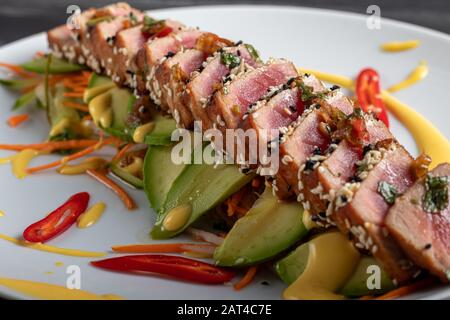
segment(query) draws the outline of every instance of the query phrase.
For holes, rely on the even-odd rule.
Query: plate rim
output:
[[[143,9],[144,12],[149,12],[155,14],[169,14],[174,11],[192,11],[213,10],[217,11],[234,9],[237,7],[240,9],[249,10],[273,11],[273,10],[289,12],[295,11],[301,14],[325,14],[344,19],[353,19],[361,21],[366,19],[369,16],[362,13],[352,12],[342,10],[302,6],[284,5],[250,4],[221,4],[217,5],[181,6],[177,7],[152,9]],[[386,23],[390,26],[419,33],[428,37],[432,37],[450,43],[450,34],[427,27],[408,22],[381,16],[382,20],[382,24]],[[4,50],[14,50],[13,47],[31,41],[35,41],[40,37],[45,38],[46,31],[42,31],[4,44],[0,46],[0,52]],[[15,300],[22,299],[30,300],[31,298],[2,287],[0,290],[0,298]],[[446,299],[450,297],[439,290],[439,291],[423,297],[419,299]]]

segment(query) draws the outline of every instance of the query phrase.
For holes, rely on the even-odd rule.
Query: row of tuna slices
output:
[[[360,249],[371,251],[383,264],[392,277],[400,282],[407,281],[416,270],[390,236],[391,232],[416,263],[431,270],[439,269],[433,265],[418,260],[417,247],[413,250],[411,245],[406,246],[404,238],[411,233],[394,225],[386,228],[384,223],[389,207],[377,191],[379,181],[389,181],[403,193],[414,181],[409,169],[412,159],[404,149],[395,142],[387,149],[379,146],[367,154],[382,153],[384,157],[377,163],[371,163],[371,168],[356,180],[356,167],[364,162],[357,150],[345,140],[339,142],[333,141],[321,130],[320,109],[325,105],[335,108],[348,115],[352,113],[353,107],[350,101],[338,91],[332,91],[312,106],[302,100],[302,89],[306,85],[316,92],[325,91],[323,85],[312,76],[298,78],[303,86],[292,85],[293,79],[298,77],[296,69],[290,62],[283,60],[271,60],[262,66],[243,44],[223,48],[207,57],[201,58],[195,47],[198,40],[205,33],[194,29],[187,29],[174,21],[174,33],[168,37],[145,40],[139,25],[119,31],[113,41],[121,43],[123,56],[119,64],[122,71],[117,73],[127,79],[126,73],[137,76],[124,81],[133,87],[141,85],[141,92],[145,92],[145,81],[154,99],[171,112],[182,126],[190,127],[192,119],[203,121],[204,128],[215,127],[224,128],[251,127],[257,130],[259,138],[268,142],[271,138],[263,135],[264,128],[279,129],[284,135],[280,148],[282,156],[282,168],[275,178],[274,187],[281,198],[288,198],[294,195],[324,223],[336,224],[344,232],[352,235]],[[66,28],[60,27],[48,32],[49,42],[53,50],[72,61],[82,63],[93,59],[86,55],[77,41],[82,35],[72,38]],[[382,123],[366,116],[365,120],[369,135],[369,143],[374,145],[379,141],[393,138]],[[230,53],[239,58],[239,65],[232,68],[224,64],[221,58],[224,53]],[[448,249],[448,241],[440,246],[434,246],[427,253],[433,257],[443,257],[439,253]],[[181,85],[172,75],[173,66],[180,66],[184,74]],[[121,10],[101,9],[109,14],[120,12],[125,16],[124,6],[120,3]],[[448,220],[437,223],[448,236]],[[91,18],[99,16],[89,10],[85,14]],[[336,197],[350,190],[349,197]],[[398,217],[408,214],[396,209]],[[449,265],[447,260],[442,263],[440,270]],[[88,62],[89,66],[95,70],[96,63]],[[428,232],[436,232],[433,223]],[[103,56],[97,56],[97,61],[105,60]],[[164,88],[168,80],[170,87]],[[172,94],[178,90],[177,98]]]

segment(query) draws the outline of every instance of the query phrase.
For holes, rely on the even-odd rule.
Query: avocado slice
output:
[[[110,78],[103,76],[101,76],[95,73],[92,73],[89,80],[87,88],[84,93],[83,100],[85,103],[89,103],[93,98],[117,86],[113,82]]]
[[[60,135],[66,135],[71,129],[74,133],[80,121],[80,117],[78,112],[74,109],[65,107],[63,103],[65,99],[64,94],[66,91],[62,83],[58,83],[50,93],[49,106],[48,104],[47,112],[48,118],[51,126],[50,135],[50,139]]]
[[[214,254],[214,259],[219,266],[242,266],[254,264],[268,259],[287,249],[297,241],[306,235],[308,231],[302,222],[303,208],[296,202],[284,202],[280,201],[274,196],[270,187],[266,187],[264,192],[245,216],[239,219],[227,235],[222,245],[217,248]]]
[[[156,223],[151,232],[153,239],[161,239],[173,237],[180,233],[193,223],[199,218],[239,190],[253,179],[254,174],[242,174],[236,166],[223,164],[219,165],[197,164],[189,164],[175,180],[172,185],[161,210],[163,213],[159,215]],[[183,224],[174,230],[168,230],[164,226],[165,219],[172,216],[173,211],[183,207],[189,207],[189,214]]]
[[[275,263],[274,267],[276,272],[283,282],[290,284],[294,282],[304,271],[306,267],[308,261],[309,253],[309,247],[308,243],[304,243],[298,247],[284,258]]]
[[[172,144],[171,137],[172,133],[176,128],[176,123],[174,119],[160,114],[155,114],[153,121],[155,126],[151,133],[147,135],[144,142],[149,145],[155,145],[168,146]]]
[[[186,164],[174,164],[171,158],[171,147],[161,146],[149,146],[144,162],[144,177],[143,181],[144,189],[152,207],[155,211],[159,212],[173,183],[176,179],[186,167]]]
[[[380,294],[391,290],[395,287],[390,279],[375,258],[368,256],[363,256],[359,261],[351,277],[347,280],[345,284],[337,293],[341,294],[347,297],[357,297],[365,295],[369,295]],[[292,252],[284,258],[275,263],[274,268],[276,272],[283,282],[289,285],[296,281],[304,271],[308,263],[309,253],[309,243],[307,242],[298,247]],[[367,268],[372,265],[379,267],[381,272],[380,277],[380,289],[369,290],[367,286],[367,279],[371,275],[367,273]]]
[[[52,56],[50,66],[49,64],[48,73],[53,74],[74,72],[87,69],[84,66],[66,61],[66,60],[62,59]],[[34,59],[21,65],[22,68],[28,71],[42,74],[46,74],[49,56],[46,56]]]
[[[138,189],[142,189],[143,187],[143,181],[134,175],[127,172],[121,168],[115,163],[111,163],[110,166],[112,173],[120,179],[124,181],[134,187]]]
[[[348,297],[358,297],[366,295],[376,295],[385,293],[394,289],[395,285],[384,270],[380,264],[374,257],[370,256],[364,256],[360,261],[357,267],[352,276],[342,288],[339,293],[340,293]],[[368,273],[368,269],[370,266],[374,266],[380,270],[380,283],[379,289],[369,289],[367,284],[368,280],[371,275]]]
[[[126,121],[129,111],[129,107],[134,101],[135,97],[128,89],[122,88],[114,87],[94,97],[89,103],[89,111],[94,121],[94,123],[105,131],[113,135],[129,140],[129,131],[126,125]]]

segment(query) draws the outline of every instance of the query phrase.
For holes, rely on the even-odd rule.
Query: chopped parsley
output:
[[[253,45],[249,44],[245,44],[245,46],[247,49],[252,58],[256,61],[261,61],[259,53],[255,48]]]
[[[101,22],[108,21],[112,20],[113,18],[112,16],[106,15],[107,16],[103,16],[91,19],[87,21],[86,25],[89,27],[93,27],[99,23]]]
[[[165,25],[165,20],[158,20],[154,19],[149,16],[145,15],[144,18],[143,22],[142,31],[147,33],[151,33],[151,34],[159,32]]]
[[[426,191],[423,200],[423,207],[424,211],[431,213],[439,212],[447,208],[448,204],[448,186],[449,180],[447,176],[437,177],[432,176],[428,174],[425,181],[425,189]]]
[[[138,22],[138,20],[136,16],[133,12],[130,12],[129,14],[129,18],[132,24],[132,25],[136,25]]]
[[[391,184],[385,181],[380,181],[378,185],[378,189],[377,190],[388,204],[392,204],[394,203],[397,196],[398,196],[398,192],[396,188]]]
[[[232,69],[240,65],[241,61],[241,59],[237,56],[231,53],[230,53],[225,52],[221,54],[221,63],[228,67],[228,68]]]
[[[301,89],[301,100],[304,102],[317,98],[321,98],[322,99],[324,98],[326,94],[325,92],[321,92],[315,93],[313,92],[313,88],[304,84],[303,82],[299,81],[297,83],[298,85]]]

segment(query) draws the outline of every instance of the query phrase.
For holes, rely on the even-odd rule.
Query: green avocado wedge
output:
[[[176,128],[176,123],[174,119],[160,114],[155,114],[153,121],[155,126],[151,133],[146,136],[144,142],[149,145],[155,145],[168,146],[174,143],[171,140],[171,136],[173,132]]]
[[[169,191],[163,206],[162,213],[158,217],[157,221],[152,230],[151,234],[154,239],[161,239],[174,237],[183,231],[203,215],[221,203],[230,196],[239,190],[253,179],[254,174],[244,174],[240,172],[237,166],[223,164],[219,165],[197,164],[189,164],[176,179]],[[189,214],[185,222],[179,227],[174,230],[166,230],[164,220],[173,213],[172,209],[177,209],[182,207],[189,207]]]
[[[125,182],[138,189],[142,189],[143,187],[143,181],[139,178],[130,173],[127,172],[121,168],[120,167],[120,166],[115,163],[111,163],[110,166],[111,171],[116,177]]]
[[[381,294],[391,290],[395,287],[389,277],[383,270],[381,266],[375,258],[371,256],[362,256],[356,266],[350,278],[345,283],[342,288],[339,289],[337,293],[349,297],[358,297],[366,295],[370,295]],[[283,282],[289,285],[295,282],[305,270],[307,266],[309,257],[309,243],[307,242],[298,247],[284,258],[275,263],[274,268],[276,272]],[[368,283],[373,284],[380,289],[369,289]],[[374,268],[379,274],[372,273]],[[377,276],[379,281],[374,280]]]
[[[84,103],[89,103],[92,99],[101,94],[115,87],[117,87],[116,86],[113,81],[109,78],[104,76],[101,76],[95,73],[92,73],[89,80],[87,88],[84,92],[83,99]]]
[[[308,231],[302,222],[303,208],[297,203],[281,202],[274,196],[270,187],[266,187],[264,192],[245,216],[239,219],[227,235],[223,243],[216,250],[214,254],[214,259],[217,264],[221,266],[240,266],[251,265],[271,258],[287,249],[307,234]]]
[[[164,146],[149,146],[144,162],[144,177],[143,181],[144,189],[152,207],[156,212],[160,211],[168,193],[176,179],[186,167],[186,164],[175,164],[171,159],[171,154],[172,148]]]
[[[383,269],[379,262],[373,256],[363,256],[352,276],[338,293],[340,293],[348,297],[358,297],[366,295],[377,295],[385,293],[394,289],[395,285]],[[368,289],[369,285],[374,289]]]
[[[48,69],[48,73],[52,74],[69,73],[87,69],[84,66],[69,62],[65,60],[52,56],[51,62]],[[28,71],[37,73],[41,74],[45,74],[47,70],[48,56],[43,56],[45,57],[40,57],[32,60],[21,65],[22,68]]]

